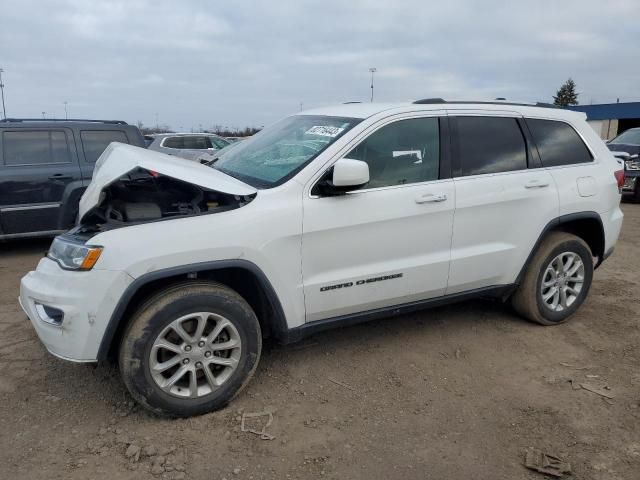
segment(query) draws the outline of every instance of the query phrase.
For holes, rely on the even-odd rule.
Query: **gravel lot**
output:
[[[527,447],[536,447],[567,460],[576,479],[640,479],[640,204],[624,204],[625,224],[615,253],[596,273],[589,300],[568,324],[544,328],[519,319],[505,304],[474,301],[320,334],[292,346],[267,345],[258,372],[249,386],[226,410],[187,420],[166,420],[151,416],[134,406],[112,365],[94,367],[63,362],[46,353],[17,303],[19,278],[35,266],[49,241],[28,241],[0,244],[0,477],[8,479],[252,479],[267,478],[544,479],[522,465]],[[267,428],[271,441],[240,429],[242,413],[271,411],[274,422]],[[582,388],[580,383],[613,397],[609,399]]]

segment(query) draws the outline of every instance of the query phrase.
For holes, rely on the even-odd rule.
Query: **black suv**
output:
[[[138,128],[122,121],[6,119],[0,122],[0,239],[53,235],[66,230],[75,223],[79,199],[91,179],[95,162],[108,145],[113,141],[144,147],[145,142]]]

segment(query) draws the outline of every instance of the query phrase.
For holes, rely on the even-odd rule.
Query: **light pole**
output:
[[[369,68],[369,70],[371,74],[371,102],[373,102],[374,92],[374,73],[378,70],[374,67]]]
[[[68,115],[67,106],[68,102],[66,101],[62,102],[64,103],[65,115],[65,119],[68,120]]]
[[[6,119],[6,112],[4,94],[4,85],[2,81],[2,74],[4,71],[1,67],[0,69],[0,89],[2,98],[3,118]]]
[[[45,116],[46,112],[44,111],[40,112],[42,113],[42,118],[45,119]]]

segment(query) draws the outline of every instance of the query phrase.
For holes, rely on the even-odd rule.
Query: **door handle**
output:
[[[525,184],[525,188],[530,189],[540,188],[544,188],[549,186],[549,183],[538,180],[532,180]]]
[[[54,175],[47,177],[51,180],[55,180],[72,179],[72,176],[63,174],[54,174]]]
[[[434,203],[446,201],[448,195],[444,194],[423,194],[415,199],[416,204],[430,203]]]

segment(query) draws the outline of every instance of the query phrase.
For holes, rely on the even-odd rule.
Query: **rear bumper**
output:
[[[605,240],[603,260],[610,255],[619,237],[622,226],[623,218],[624,216],[619,206],[616,206],[615,208],[601,215],[602,222],[605,236]]]
[[[63,359],[76,362],[97,362],[98,349],[111,314],[123,292],[133,279],[125,272],[101,270],[82,272],[67,271],[62,269],[54,261],[43,257],[35,271],[30,272],[21,280],[19,303],[29,319],[42,343],[51,354]],[[43,312],[43,306],[63,312],[64,316],[59,324],[52,323]]]

